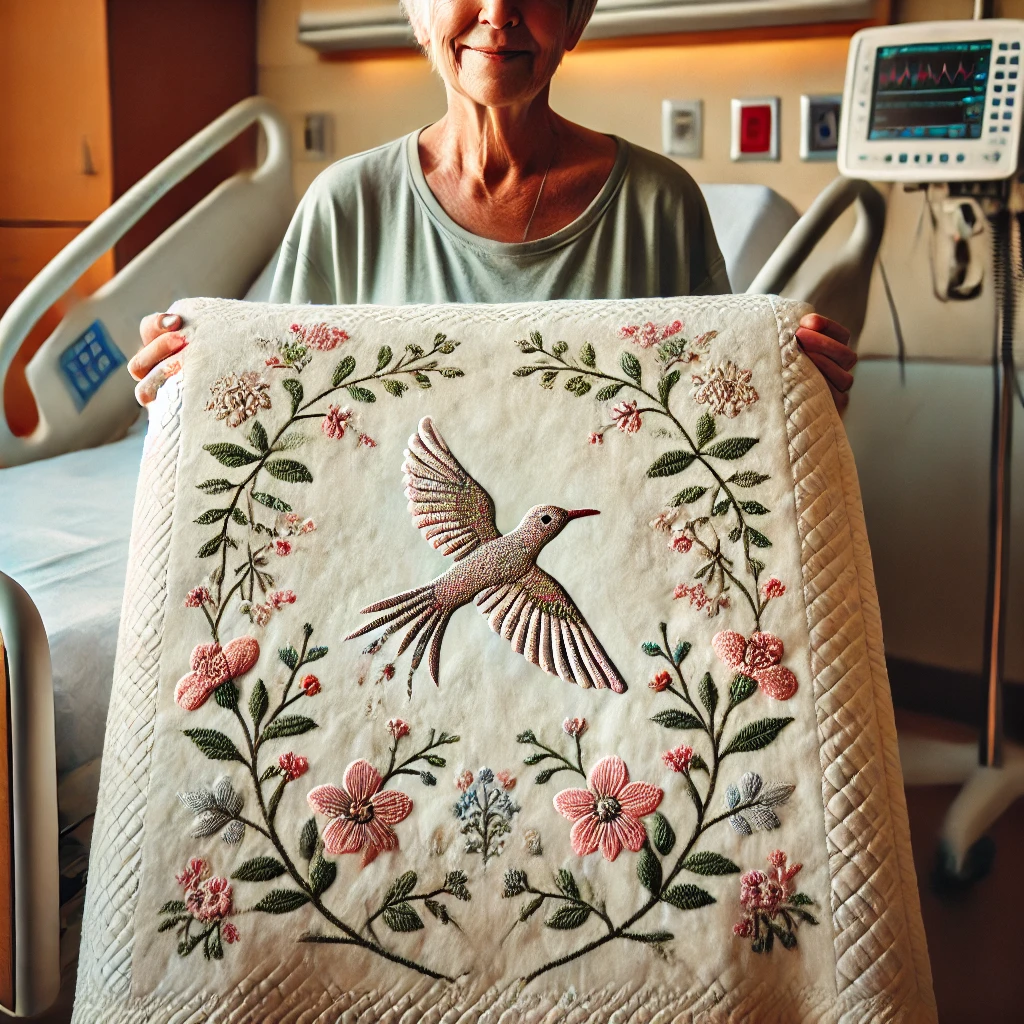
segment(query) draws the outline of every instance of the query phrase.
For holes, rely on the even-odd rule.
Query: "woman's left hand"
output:
[[[818,314],[809,314],[801,318],[795,335],[800,346],[823,375],[833,396],[837,409],[842,413],[849,401],[848,392],[854,381],[851,371],[857,361],[857,355],[849,347],[850,331],[836,322]]]

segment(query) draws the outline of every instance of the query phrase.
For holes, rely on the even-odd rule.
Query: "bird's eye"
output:
[[[547,524],[551,522],[552,518],[549,514],[545,514],[541,516],[541,521],[543,524]]]

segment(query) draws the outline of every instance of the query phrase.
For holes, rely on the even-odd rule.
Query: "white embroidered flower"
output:
[[[752,371],[741,369],[729,359],[723,364],[709,366],[704,374],[693,374],[691,378],[694,386],[691,395],[696,403],[708,405],[713,415],[725,415],[733,419],[746,407],[757,401],[759,397],[757,392],[751,384]]]
[[[218,379],[209,387],[213,397],[204,409],[214,412],[217,420],[226,420],[229,427],[236,427],[257,414],[260,409],[271,409],[268,381],[255,371],[245,371],[240,376],[232,373]]]

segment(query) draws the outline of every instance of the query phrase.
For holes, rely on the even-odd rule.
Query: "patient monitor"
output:
[[[838,157],[839,172],[849,177],[877,181],[917,183],[979,182],[1011,178],[1018,169],[1024,84],[1024,21],[998,19],[904,24],[867,29],[855,34],[850,45],[843,100]]]

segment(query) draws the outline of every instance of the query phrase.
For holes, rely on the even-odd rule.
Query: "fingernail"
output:
[[[168,330],[176,328],[180,322],[180,317],[175,314],[164,314],[159,321],[159,326]]]

